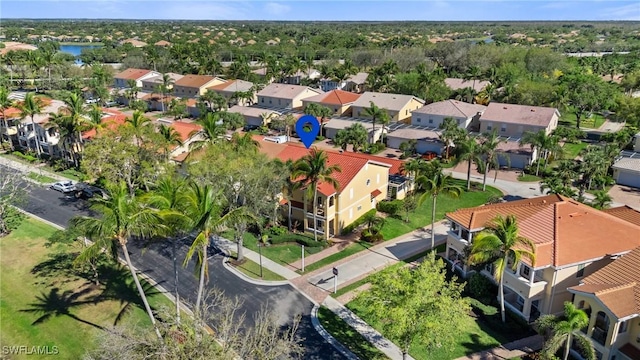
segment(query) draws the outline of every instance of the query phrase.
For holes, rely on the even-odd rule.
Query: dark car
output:
[[[103,199],[107,199],[108,197],[105,191],[99,188],[91,186],[85,186],[83,189],[78,192],[77,196],[84,199],[89,199],[98,196],[102,197]]]

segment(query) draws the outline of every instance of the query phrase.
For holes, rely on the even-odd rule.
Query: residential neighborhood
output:
[[[125,22],[104,33],[102,21],[77,23],[90,47],[71,56],[55,31],[80,32],[54,22],[23,23],[16,19],[0,29],[0,189],[0,259],[3,297],[1,334],[4,354],[24,359],[22,344],[67,358],[374,359],[517,359],[640,360],[640,100],[635,94],[640,88],[637,49],[584,56],[566,55],[565,44],[587,36],[595,50],[609,37],[626,35],[618,43],[633,42],[640,32],[636,24],[563,22],[538,25],[566,41],[539,40],[547,33],[517,22],[521,33],[486,24],[456,25],[456,37],[428,23],[421,34],[411,25],[344,23],[351,33],[314,23],[194,22]],[[39,36],[41,23],[51,30]]]

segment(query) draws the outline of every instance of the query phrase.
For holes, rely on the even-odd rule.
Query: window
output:
[[[624,321],[620,323],[619,328],[619,333],[621,334],[627,332],[628,328],[628,321]]]
[[[494,125],[490,122],[488,122],[487,125],[487,131],[491,131],[492,129],[492,125]]]
[[[430,118],[428,121],[429,124],[433,124],[433,119]]]
[[[366,182],[366,186],[369,186],[371,181],[369,180],[371,179],[367,179]]]
[[[578,268],[576,275],[577,278],[580,278],[584,276],[584,272],[585,266],[584,264],[580,264],[579,263]]]
[[[264,103],[264,98],[261,98],[261,103]]]
[[[501,132],[505,132],[506,130],[506,126],[507,125],[503,124],[501,126]]]
[[[422,119],[418,118],[415,120],[419,123],[422,121],[420,120]]]
[[[327,206],[331,207],[334,206],[335,197],[333,196],[332,195],[329,199],[329,205]]]
[[[357,209],[357,211],[360,211],[362,208],[362,206],[358,206]]]
[[[526,265],[522,264],[521,265],[520,272],[520,276],[521,276],[527,279],[530,279],[531,272],[531,268]]]

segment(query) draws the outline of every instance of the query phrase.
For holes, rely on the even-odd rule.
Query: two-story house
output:
[[[459,91],[466,88],[473,88],[476,93],[482,91],[486,86],[490,84],[490,81],[478,80],[467,79],[455,78],[446,78],[444,81],[449,88],[454,91]]]
[[[280,112],[273,110],[256,107],[235,105],[227,110],[227,112],[232,113],[237,113],[242,115],[245,119],[248,128],[257,128],[261,126],[265,126],[269,124],[272,120],[280,116],[281,114]]]
[[[370,118],[366,113],[365,109],[370,108],[372,102],[380,108],[386,111],[389,115],[391,122],[408,122],[411,117],[411,112],[420,108],[425,104],[425,101],[416,97],[408,95],[388,93],[368,92],[364,92],[352,105],[352,111],[353,117],[364,118]]]
[[[443,122],[445,118],[453,118],[457,123],[460,128],[468,129],[479,128],[479,120],[486,108],[486,106],[468,103],[455,100],[443,100],[445,101],[436,102],[426,105],[416,110],[411,113],[411,125],[423,126],[433,128],[438,128]]]
[[[221,84],[226,82],[226,80],[216,77],[208,75],[202,75],[188,74],[177,80],[173,86],[173,95],[177,97],[186,98],[195,98],[204,94],[207,90],[210,87]]]
[[[315,69],[311,69],[307,70],[299,70],[294,73],[290,75],[284,76],[280,81],[285,84],[296,85],[301,85],[304,79],[313,80],[318,79],[321,75],[319,71]]]
[[[303,108],[312,103],[318,104],[329,108],[338,116],[351,116],[351,107],[360,96],[361,95],[341,90],[333,90],[328,92],[307,98],[302,100]]]
[[[559,111],[555,108],[500,103],[492,102],[486,108],[479,119],[481,133],[489,133],[496,131],[499,136],[519,138],[526,132],[537,132],[543,129],[546,134],[550,134],[553,130],[557,128],[560,115]]]
[[[323,182],[318,183],[318,194],[316,216],[317,223],[313,224],[313,200],[309,197],[306,185],[292,195],[292,219],[308,231],[317,231],[323,238],[328,239],[341,232],[343,228],[352,223],[371,209],[375,209],[377,202],[386,198],[389,172],[392,167],[390,163],[364,158],[354,157],[344,153],[327,151],[328,165],[337,165],[341,168],[341,172],[334,173],[334,177],[338,183],[338,188]],[[278,144],[266,141],[261,141],[260,151],[272,158],[277,158],[283,161],[290,160],[297,160],[308,154],[310,150],[302,146],[287,144]],[[281,202],[286,209],[286,201]]]
[[[578,286],[574,286],[568,289],[574,296],[573,303],[579,308],[586,312],[589,317],[589,325],[583,331],[590,339],[596,351],[596,358],[610,360],[635,360],[640,359],[640,247],[618,258],[608,265],[584,278]],[[583,357],[572,343],[572,353],[577,358]]]
[[[272,83],[257,93],[257,105],[264,107],[283,109],[297,109],[302,108],[303,104],[302,100],[322,93],[320,89],[315,89],[305,86],[276,83]]]
[[[257,99],[254,89],[254,84],[248,81],[237,79],[238,80],[233,80],[207,88],[221,95],[227,99],[229,107],[236,105],[245,106],[249,106],[255,103]],[[238,97],[239,93],[246,93],[248,97]]]
[[[332,118],[325,123],[323,127],[324,129],[324,136],[329,139],[334,139],[337,135],[340,130],[344,130],[356,124],[359,124],[363,126],[367,132],[368,136],[367,141],[372,143],[377,142],[381,139],[382,135],[388,133],[388,127],[379,123],[375,125],[375,130],[372,122],[367,122],[355,120],[349,120]]]
[[[364,86],[369,73],[364,72],[357,72],[359,73],[350,76],[346,80],[342,81],[337,80],[332,78],[323,78],[319,80],[320,87],[323,91],[328,92],[334,90],[345,90],[351,92],[360,93],[364,92]]]
[[[160,86],[163,85],[163,75],[161,75],[148,78],[141,80],[142,86],[142,91],[149,93],[160,93]],[[184,76],[176,73],[166,73],[170,80],[170,84],[167,87],[167,93],[172,94],[173,84]]]
[[[123,89],[129,87],[128,80],[134,80],[136,84],[136,87],[140,88],[144,87],[142,81],[148,79],[159,76],[162,74],[156,71],[144,69],[129,68],[115,75],[114,76],[114,87],[117,89]]]
[[[614,257],[627,253],[640,245],[640,226],[625,220],[614,213],[608,213],[559,195],[550,195],[540,197],[458,210],[445,215],[451,224],[447,239],[446,258],[465,277],[472,269],[468,266],[464,255],[478,233],[484,230],[498,216],[515,215],[520,235],[532,241],[535,247],[536,259],[532,264],[526,258],[515,265],[515,271],[507,270],[503,276],[505,303],[510,310],[528,321],[533,321],[541,314],[562,314],[564,302],[573,300],[568,288],[578,285],[581,280],[610,263]],[[485,267],[474,269],[493,279],[493,266],[489,263]]]

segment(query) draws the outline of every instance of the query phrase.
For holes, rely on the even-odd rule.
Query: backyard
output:
[[[575,159],[588,145],[589,144],[583,142],[580,142],[576,143],[565,143],[562,148],[563,152],[563,157],[566,159]]]
[[[583,117],[580,124],[582,128],[587,128],[596,129],[602,125],[606,120],[602,115],[594,113],[590,118]],[[574,126],[575,128],[577,119],[575,113],[570,112],[566,112],[562,114],[562,115],[559,121],[559,125]]]
[[[133,323],[149,327],[150,322],[143,309],[138,305],[139,299],[127,269],[111,264],[103,264],[99,266],[100,285],[96,286],[81,270],[74,269],[71,263],[75,257],[68,245],[56,244],[45,246],[47,239],[55,232],[54,228],[32,219],[27,219],[14,231],[0,241],[0,266],[2,277],[0,288],[2,299],[0,303],[0,335],[4,345],[45,346],[57,346],[60,358],[69,359],[78,359],[91,348],[98,334],[114,324]],[[170,300],[162,294],[154,293],[152,287],[143,282],[153,308],[172,306]],[[14,358],[22,359],[27,355]]]

